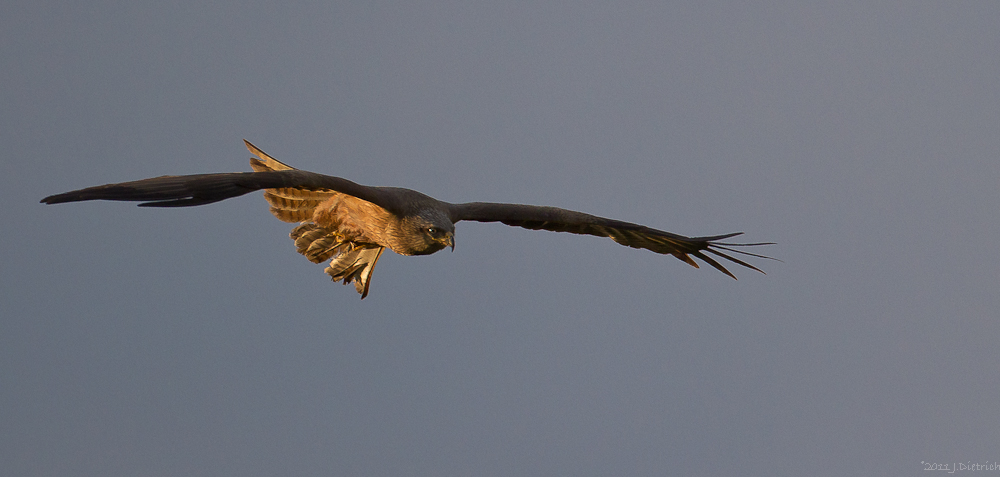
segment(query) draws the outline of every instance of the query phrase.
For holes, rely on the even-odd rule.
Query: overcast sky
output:
[[[927,464],[996,464],[1000,449],[1000,2],[661,2],[196,2],[56,2],[12,0],[0,5],[0,136],[3,140],[0,275],[0,474],[24,476],[535,475],[924,475]],[[409,187],[450,202],[485,200],[561,206],[692,236],[744,231],[746,241],[777,241],[764,251],[782,261],[753,260],[768,274],[733,268],[739,279],[602,239],[475,223],[458,223],[456,249],[425,257],[382,256],[365,301],[298,254],[259,193],[203,207],[162,211],[106,202],[41,206],[43,196],[93,185],[164,175],[249,170],[243,137],[290,165],[367,184]]]

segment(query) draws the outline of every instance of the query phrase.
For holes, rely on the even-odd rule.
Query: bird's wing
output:
[[[281,220],[288,222],[304,222],[290,234],[299,252],[317,264],[330,259],[330,266],[325,270],[336,282],[353,283],[363,298],[367,295],[372,271],[384,248],[377,244],[361,241],[339,229],[326,227],[312,222],[314,210],[324,201],[338,195],[351,196],[374,204],[389,211],[404,209],[409,205],[398,189],[363,186],[345,179],[295,169],[271,157],[245,140],[247,148],[258,157],[249,160],[255,172],[164,176],[136,181],[92,187],[46,197],[41,202],[48,204],[93,200],[142,201],[139,205],[149,207],[181,207],[203,205],[242,195],[262,189],[274,215]]]
[[[40,201],[47,204],[93,200],[142,201],[138,206],[155,207],[181,207],[203,205],[243,195],[261,189],[297,189],[301,191],[293,198],[297,200],[319,198],[333,192],[343,193],[375,204],[388,210],[393,211],[405,206],[391,188],[364,186],[345,179],[291,168],[263,154],[264,161],[251,160],[251,165],[262,172],[221,173],[158,177],[136,181],[96,186],[46,197]],[[252,151],[260,151],[247,142]]]
[[[731,248],[748,246],[767,245],[771,243],[726,243],[721,241],[741,234],[742,232],[713,236],[687,237],[636,224],[554,207],[513,204],[476,202],[450,205],[450,211],[453,222],[464,220],[484,222],[497,222],[534,230],[545,230],[608,237],[620,244],[635,248],[643,248],[657,253],[672,255],[697,268],[698,264],[690,257],[696,257],[729,276],[735,279],[734,275],[716,260],[705,253],[712,254],[753,270],[763,273],[760,269],[727,253],[736,253],[761,258],[772,258]]]
[[[270,206],[271,213],[280,220],[285,222],[294,223],[312,220],[315,209],[322,202],[340,193],[330,190],[310,190],[298,188],[276,188],[274,189],[265,189],[264,196]],[[248,141],[244,140],[248,149],[261,160],[252,157],[250,161],[252,170],[259,172],[290,170],[296,169],[274,159]]]

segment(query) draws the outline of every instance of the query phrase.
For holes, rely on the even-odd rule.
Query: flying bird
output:
[[[331,262],[325,271],[336,282],[353,283],[362,299],[367,296],[373,269],[385,248],[401,255],[427,255],[455,245],[455,223],[461,221],[496,222],[526,228],[607,237],[620,244],[673,256],[697,268],[694,256],[734,279],[734,275],[709,254],[762,273],[760,269],[729,254],[734,253],[766,259],[770,257],[731,248],[772,244],[768,243],[728,243],[723,241],[743,232],[711,236],[687,237],[636,224],[554,207],[516,204],[479,202],[451,204],[406,188],[364,186],[346,179],[296,169],[274,159],[244,139],[246,146],[256,158],[249,159],[253,172],[222,173],[156,177],[142,180],[91,187],[46,197],[40,202],[48,204],[93,200],[142,201],[141,207],[184,207],[208,204],[263,189],[272,214],[282,221],[298,224],[290,234],[298,252],[314,263]]]

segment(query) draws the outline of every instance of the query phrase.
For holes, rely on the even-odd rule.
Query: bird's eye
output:
[[[427,231],[428,233],[433,236],[436,236],[438,232],[438,229],[434,227],[431,227],[427,229]]]

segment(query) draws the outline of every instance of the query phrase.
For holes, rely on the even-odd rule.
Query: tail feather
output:
[[[338,236],[328,229],[311,222],[301,224],[290,233],[290,237],[295,243],[297,252],[303,255],[313,263],[322,263],[338,252],[336,249],[340,244],[344,243],[342,238]]]
[[[336,256],[331,262],[330,266],[324,270],[334,281],[341,281],[345,284],[353,282],[357,291],[363,299],[367,296],[372,272],[385,247],[377,246],[356,246],[352,245],[351,250]]]
[[[290,236],[295,242],[297,251],[314,263],[320,263],[330,259],[330,265],[324,270],[335,281],[342,281],[345,285],[353,282],[357,291],[364,297],[368,294],[369,281],[374,267],[384,248],[376,245],[345,241],[343,237],[328,229],[311,222],[307,222],[300,225],[291,232]]]

